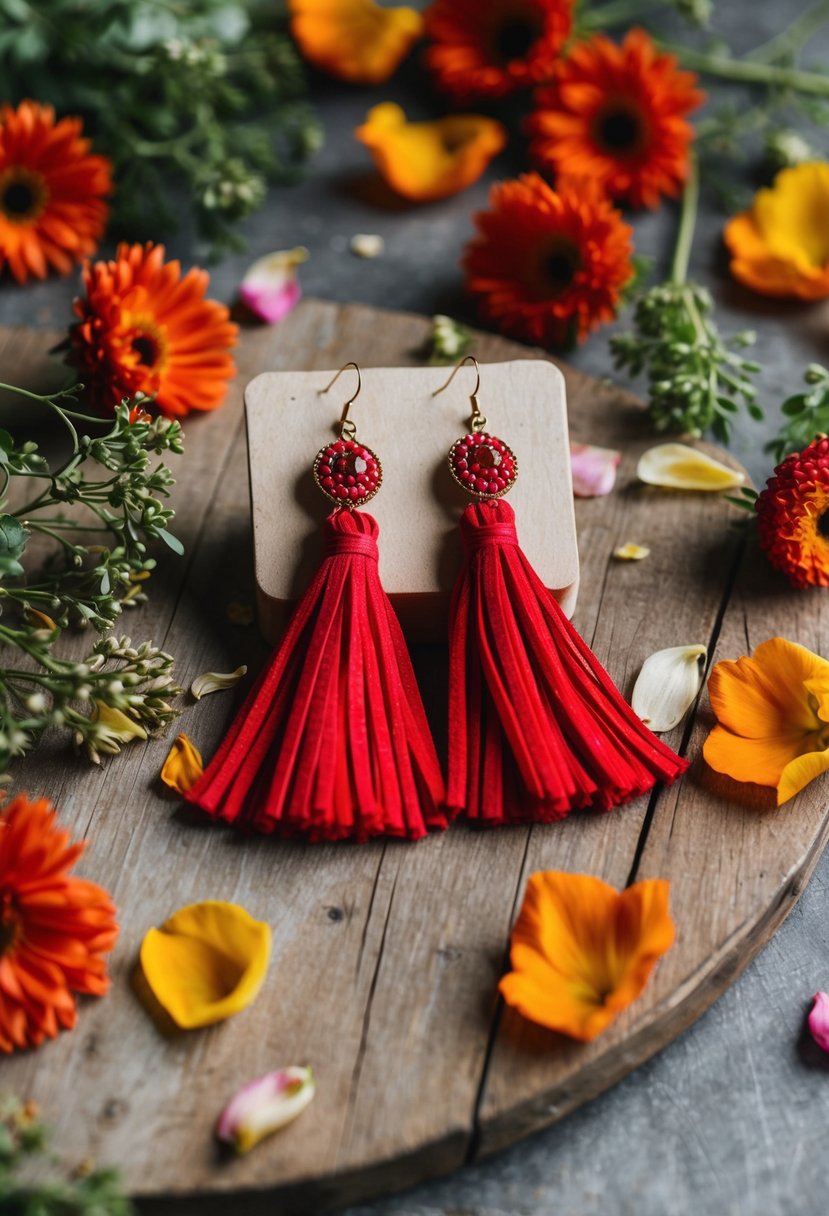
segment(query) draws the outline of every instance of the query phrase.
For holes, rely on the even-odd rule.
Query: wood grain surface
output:
[[[157,777],[169,740],[132,745],[100,769],[86,768],[55,741],[16,769],[15,788],[54,798],[65,823],[90,843],[80,868],[112,891],[121,913],[121,938],[112,958],[113,990],[105,1000],[82,1002],[77,1029],[34,1053],[3,1062],[1,1084],[41,1102],[62,1153],[119,1164],[146,1213],[311,1213],[446,1171],[557,1119],[631,1070],[697,1017],[742,969],[794,904],[825,841],[829,827],[824,783],[816,782],[779,812],[764,792],[715,781],[696,758],[681,785],[605,815],[577,814],[559,825],[474,833],[460,826],[416,845],[310,846],[247,838],[199,824],[161,793]],[[829,640],[821,595],[789,591],[770,574],[721,498],[661,492],[635,482],[635,460],[650,441],[639,404],[623,392],[565,368],[572,438],[624,448],[617,488],[610,497],[577,503],[581,570],[577,625],[627,695],[644,657],[661,646],[693,641],[709,645],[712,659],[735,657],[776,632],[826,652]],[[231,403],[213,416],[189,420],[175,500],[185,559],[164,558],[149,605],[124,618],[123,632],[153,638],[175,654],[182,685],[204,670],[261,664],[267,652],[254,631],[228,623],[227,604],[254,601],[241,386],[262,369],[329,368],[354,357],[367,366],[417,364],[429,326],[424,318],[306,300],[280,327],[247,332],[239,350],[240,373]],[[525,1024],[500,1007],[495,988],[505,963],[509,932],[529,872],[545,866],[594,873],[620,886],[645,874],[670,878],[679,939],[641,998],[599,1041],[583,1046]],[[166,1040],[132,994],[131,977],[142,935],[184,903],[205,897],[235,900],[274,928],[273,956],[263,991],[251,1009],[220,1026]],[[318,1077],[318,1097],[300,1120],[243,1160],[220,1161],[211,1135],[218,1110],[240,1083],[283,1064],[311,1062]],[[209,756],[233,712],[234,694],[218,694],[185,709],[180,725]],[[433,646],[415,654],[425,698],[438,738],[444,732],[445,652]],[[712,720],[704,695],[693,718],[667,738],[695,759]],[[536,351],[480,334],[473,349],[481,362],[538,356]],[[642,563],[615,563],[611,550],[628,539],[649,545],[652,555]]]

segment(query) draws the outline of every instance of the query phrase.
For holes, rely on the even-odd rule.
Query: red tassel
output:
[[[216,756],[185,798],[211,815],[256,831],[321,840],[366,839],[377,834],[418,839],[431,827],[446,827],[443,780],[401,628],[378,578],[377,521],[364,512],[337,509],[325,521],[326,556],[296,610],[282,642],[237,715]]]
[[[450,618],[449,761],[448,808],[482,824],[559,820],[575,808],[590,807],[606,810],[648,790],[658,781],[673,782],[688,765],[649,731],[618,692],[604,668],[568,620],[519,547],[511,505],[500,499],[468,505],[460,523],[466,558],[454,592]]]

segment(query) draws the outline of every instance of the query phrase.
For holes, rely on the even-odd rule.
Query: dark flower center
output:
[[[20,930],[19,919],[13,906],[11,893],[7,892],[0,892],[0,958],[11,950],[19,938]]]
[[[581,257],[577,247],[567,244],[563,244],[553,249],[547,256],[543,264],[543,278],[548,289],[556,296],[566,290],[572,283],[581,265]]]
[[[817,520],[817,531],[824,538],[829,539],[829,510],[824,510]]]
[[[142,365],[149,367],[153,367],[158,360],[160,352],[158,345],[152,336],[145,334],[136,336],[133,340],[132,346],[137,355]]]
[[[22,182],[13,182],[7,188],[3,196],[3,210],[11,216],[20,217],[27,214],[31,211],[35,200],[33,191],[28,185]]]
[[[496,58],[502,63],[506,64],[516,60],[525,59],[543,32],[543,27],[540,22],[529,17],[511,17],[498,27],[495,37]]]
[[[632,153],[640,146],[644,132],[640,117],[629,110],[616,110],[603,113],[597,124],[596,133],[599,144],[608,151],[622,155]]]
[[[17,167],[0,174],[0,213],[11,223],[23,223],[37,217],[42,210],[47,198],[45,185],[39,175]]]

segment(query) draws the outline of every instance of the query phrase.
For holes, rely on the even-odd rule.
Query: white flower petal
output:
[[[310,1067],[291,1066],[268,1074],[243,1086],[233,1097],[220,1116],[216,1132],[219,1139],[232,1145],[238,1153],[246,1153],[264,1138],[290,1123],[308,1106],[315,1094],[315,1080]]]
[[[576,497],[591,497],[607,495],[614,487],[617,470],[622,454],[617,450],[591,445],[571,442],[570,446],[573,492]]]
[[[638,561],[648,557],[650,554],[650,550],[647,546],[642,546],[634,542],[629,541],[624,544],[616,548],[613,553],[614,558],[625,561]]]
[[[240,289],[240,298],[247,308],[261,319],[270,324],[280,321],[297,303],[302,293],[296,275],[296,268],[310,257],[304,246],[291,249],[278,251],[264,256],[250,266],[243,279]]]
[[[745,482],[745,474],[727,466],[698,450],[687,445],[676,443],[668,443],[652,447],[642,455],[637,467],[637,475],[640,480],[648,484],[667,488],[716,492],[740,486]]]
[[[634,712],[654,733],[669,731],[681,721],[696,698],[702,681],[704,661],[707,656],[706,646],[698,644],[668,648],[654,653],[645,660],[634,687],[631,702]]]
[[[368,259],[379,257],[384,253],[385,245],[383,237],[378,234],[355,234],[352,238],[350,244],[351,252],[360,257]]]
[[[231,673],[205,672],[193,680],[190,691],[193,697],[197,700],[208,694],[231,687],[237,683],[247,672],[247,665],[241,665]]]

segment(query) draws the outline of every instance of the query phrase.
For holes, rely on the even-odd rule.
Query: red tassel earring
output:
[[[347,363],[322,392],[327,392],[345,368],[354,367],[358,378],[357,390],[342,409],[340,438],[321,449],[312,465],[315,483],[336,506],[324,523],[326,556],[296,610],[284,638],[243,705],[210,765],[185,797],[208,814],[248,829],[315,840],[366,839],[377,834],[417,839],[430,828],[445,827],[444,788],[437,757],[401,629],[378,577],[377,521],[357,508],[375,496],[382,482],[381,464],[375,453],[359,442],[348,410],[362,388],[358,364]]]
[[[465,555],[450,609],[449,739],[448,809],[481,824],[555,821],[577,808],[590,807],[606,810],[650,789],[658,781],[673,782],[688,765],[648,730],[619,693],[605,670],[569,621],[518,545],[513,510],[502,498],[516,481],[519,463],[507,443],[486,431],[487,421],[479,409],[480,370],[474,357],[466,356],[435,395],[445,389],[464,362],[474,363],[478,376],[472,403],[471,430],[451,446],[448,465],[454,480],[476,500],[465,508],[460,524]]]

